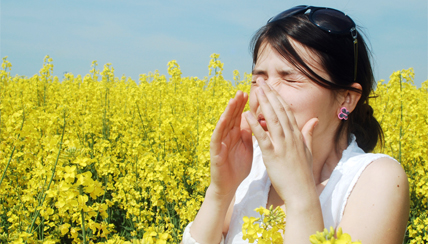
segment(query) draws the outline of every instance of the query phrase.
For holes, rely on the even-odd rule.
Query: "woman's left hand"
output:
[[[260,85],[256,92],[257,97],[261,111],[266,121],[268,134],[262,127],[254,116],[250,112],[246,112],[245,116],[259,144],[267,171],[273,186],[283,201],[288,204],[294,203],[299,204],[304,196],[315,189],[315,184],[312,169],[312,134],[315,126],[318,122],[318,118],[313,118],[306,122],[301,131],[300,131],[293,113],[290,107],[275,90],[265,83],[263,77],[256,80]]]

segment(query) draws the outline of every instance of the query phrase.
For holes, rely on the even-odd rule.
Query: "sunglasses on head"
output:
[[[342,12],[338,10],[330,8],[322,7],[309,6],[305,5],[301,5],[289,9],[284,11],[273,17],[268,20],[268,23],[270,23],[287,18],[288,17],[300,14],[307,14],[310,21],[316,26],[322,30],[332,34],[341,35],[348,35],[350,34],[353,39],[354,55],[354,81],[356,80],[357,74],[358,49],[357,34],[356,26],[353,20],[349,16]]]

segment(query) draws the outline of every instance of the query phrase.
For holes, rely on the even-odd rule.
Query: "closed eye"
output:
[[[290,83],[298,82],[296,80],[286,79],[283,80]]]

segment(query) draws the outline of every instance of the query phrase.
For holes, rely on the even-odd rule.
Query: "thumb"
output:
[[[244,113],[242,113],[241,116],[241,134],[244,145],[248,148],[252,148],[252,133],[251,128],[248,123],[244,115]]]
[[[302,129],[301,133],[302,133],[304,140],[305,144],[309,150],[312,155],[312,138],[314,129],[317,124],[318,124],[319,120],[317,118],[313,118],[306,122],[306,123]]]

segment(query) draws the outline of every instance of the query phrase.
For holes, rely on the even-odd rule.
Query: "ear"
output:
[[[357,92],[349,90],[345,90],[342,97],[341,97],[339,101],[340,103],[340,107],[339,107],[337,112],[340,113],[340,109],[343,107],[345,107],[351,112],[354,110],[358,102],[361,97],[361,94]],[[359,90],[362,90],[362,86],[358,83],[354,83],[350,86],[352,87]]]

